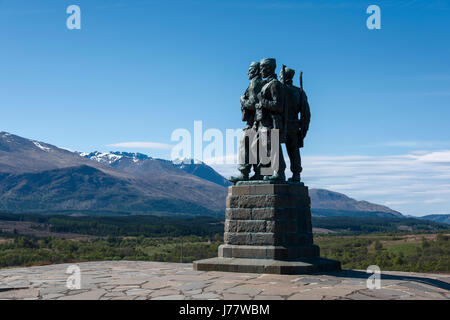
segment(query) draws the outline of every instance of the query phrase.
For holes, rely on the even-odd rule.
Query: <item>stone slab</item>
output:
[[[340,262],[338,261],[321,258],[306,258],[295,261],[288,261],[265,259],[226,258],[214,258],[195,261],[194,260],[193,265],[194,270],[203,271],[239,272],[248,273],[281,274],[312,274],[322,272],[336,272],[341,270]]]
[[[312,233],[302,233],[276,232],[278,233],[270,232],[224,232],[224,240],[225,244],[234,245],[246,245],[262,246],[264,245],[269,246],[288,245],[286,246],[307,245],[312,245],[313,243]]]
[[[232,245],[225,244],[219,246],[219,252],[218,256],[221,258],[237,258],[260,259],[289,260],[294,260],[300,257],[317,257],[320,255],[320,251],[319,247],[315,245],[305,246],[293,246],[289,247],[279,246],[266,246]]]
[[[293,185],[304,186],[304,183],[302,182],[295,182],[283,181],[263,180],[251,180],[249,181],[240,181],[235,184],[236,186],[249,185],[266,185],[271,184],[284,185]]]

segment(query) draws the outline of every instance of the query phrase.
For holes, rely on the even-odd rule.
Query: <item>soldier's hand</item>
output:
[[[266,99],[261,99],[260,102],[262,108],[264,108],[268,106],[269,105],[269,101]]]

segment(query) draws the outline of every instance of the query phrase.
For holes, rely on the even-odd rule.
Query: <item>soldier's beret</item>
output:
[[[284,73],[284,77],[288,79],[293,79],[293,78],[295,74],[295,70],[294,70],[290,68],[286,67]]]
[[[276,59],[272,58],[265,58],[260,61],[261,66],[262,65],[275,65],[276,67]]]

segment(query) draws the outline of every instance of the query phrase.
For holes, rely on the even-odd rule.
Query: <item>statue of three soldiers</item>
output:
[[[302,170],[299,150],[303,145],[303,141],[309,128],[310,118],[310,110],[306,95],[302,87],[302,82],[300,74],[300,88],[293,85],[294,70],[284,66],[281,71],[279,81],[275,72],[276,66],[276,60],[272,58],[266,58],[258,62],[252,62],[249,68],[248,73],[250,84],[241,99],[242,120],[246,122],[243,135],[240,142],[240,160],[238,168],[241,174],[235,177],[231,177],[230,181],[234,183],[239,181],[256,180],[274,180],[285,181],[285,170],[286,166],[281,147],[281,143],[285,143],[290,162],[290,168],[292,172],[291,182],[300,182],[300,174]],[[270,163],[264,163],[259,151],[262,145],[264,152],[270,154]],[[252,153],[257,155],[256,160],[250,160]],[[255,174],[249,177],[252,166]]]

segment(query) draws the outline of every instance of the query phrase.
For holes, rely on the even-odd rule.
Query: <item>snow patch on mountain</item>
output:
[[[102,163],[104,163],[111,164],[121,159],[123,157],[122,156],[109,153],[101,153],[103,152],[93,151],[95,152],[87,153],[80,153],[79,152],[80,156]]]
[[[47,152],[51,150],[50,148],[43,146],[37,141],[32,141],[35,146],[42,150]]]
[[[188,158],[186,157],[184,158],[177,158],[172,161],[172,163],[181,169],[185,168],[187,164],[188,165],[202,165],[206,164],[202,161],[197,159]]]
[[[98,162],[103,163],[112,164],[124,158],[130,158],[135,164],[143,160],[152,159],[152,158],[144,154],[139,153],[119,152],[107,152],[107,153],[95,151],[94,152],[88,153],[83,152],[77,153],[81,156]]]

